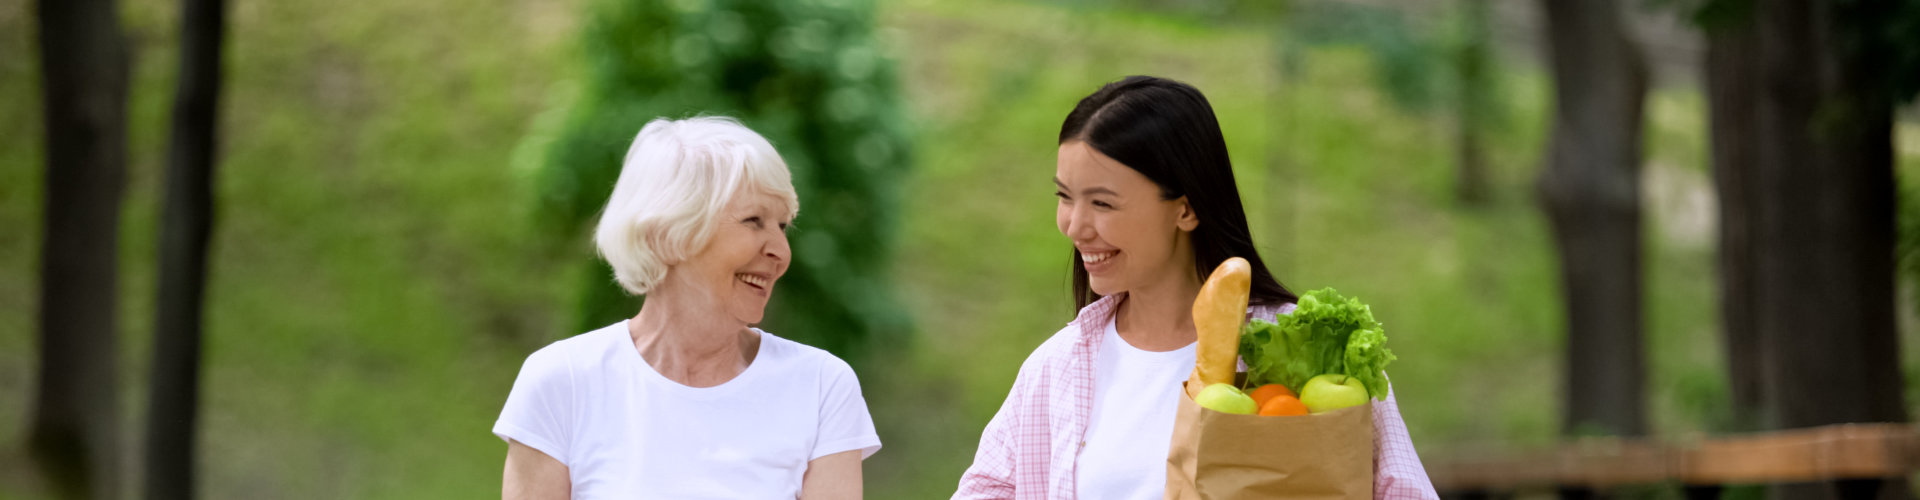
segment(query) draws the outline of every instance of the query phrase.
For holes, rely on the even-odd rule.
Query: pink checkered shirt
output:
[[[953,499],[1039,499],[1066,500],[1075,499],[1075,463],[1093,410],[1095,355],[1099,352],[1104,330],[1120,302],[1119,296],[1108,296],[1085,307],[1069,325],[1045,342],[1024,362],[1007,399],[985,429],[973,463],[963,475]],[[1439,498],[1414,449],[1392,393],[1385,401],[1374,404],[1375,439],[1375,500],[1422,500]],[[1276,307],[1253,307],[1248,315],[1269,320],[1292,311],[1292,304]]]

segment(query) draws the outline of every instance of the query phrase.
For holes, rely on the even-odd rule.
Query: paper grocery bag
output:
[[[1202,408],[1182,390],[1168,460],[1166,498],[1170,500],[1281,499],[1372,499],[1374,442],[1371,400],[1366,404],[1325,413],[1299,416],[1266,416],[1229,414]]]

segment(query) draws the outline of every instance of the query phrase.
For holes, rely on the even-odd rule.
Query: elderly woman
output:
[[[732,119],[704,117],[681,120],[658,119],[646,125],[635,138],[593,240],[624,290],[647,297],[637,316],[542,348],[526,359],[493,432],[509,444],[503,480],[503,498],[840,499],[861,497],[861,461],[881,447],[850,365],[828,353],[754,328],[792,257],[785,231],[799,208],[786,166],[769,142]]]

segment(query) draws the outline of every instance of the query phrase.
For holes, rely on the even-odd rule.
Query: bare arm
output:
[[[801,500],[860,500],[863,494],[861,450],[856,449],[824,456],[810,461],[803,477]]]
[[[566,500],[570,498],[570,480],[568,468],[558,460],[538,450],[515,441],[509,441],[509,451],[504,466],[502,500]],[[855,473],[856,482],[858,472],[856,468]]]

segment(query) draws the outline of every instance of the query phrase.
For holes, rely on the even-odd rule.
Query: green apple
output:
[[[1223,383],[1216,383],[1205,387],[1195,398],[1195,402],[1202,407],[1226,413],[1253,415],[1257,410],[1257,405],[1253,399],[1232,385]]]
[[[1365,385],[1356,378],[1340,374],[1323,374],[1310,379],[1304,384],[1300,393],[1300,401],[1314,414],[1360,405],[1367,402],[1369,394]]]

